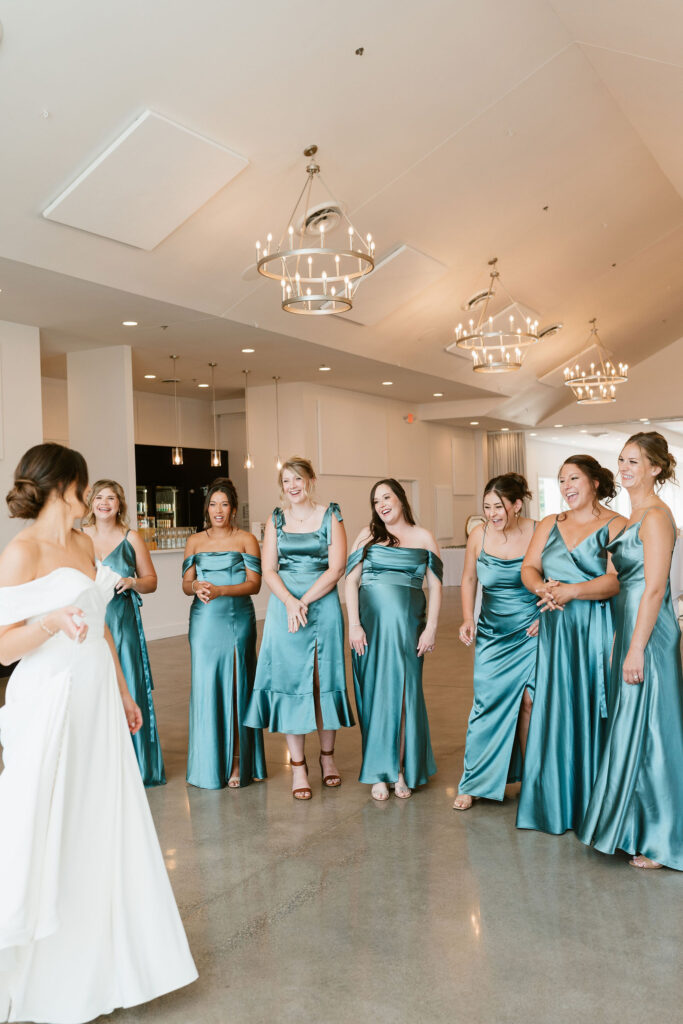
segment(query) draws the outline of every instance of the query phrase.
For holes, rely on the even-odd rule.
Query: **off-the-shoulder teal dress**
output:
[[[458,789],[459,793],[503,801],[506,784],[521,780],[522,760],[517,735],[519,712],[525,689],[533,699],[535,684],[537,637],[527,635],[527,631],[539,616],[536,596],[528,591],[521,582],[522,558],[503,559],[485,552],[485,531],[477,563],[477,576],[482,589],[482,601],[476,636],[474,671],[474,699],[467,730],[463,773]]]
[[[516,827],[560,834],[581,824],[592,792],[606,733],[607,699],[606,688],[613,635],[612,615],[609,601],[573,600],[563,610],[543,612],[540,619],[534,702],[531,715]],[[605,523],[570,551],[562,537],[556,520],[542,553],[543,577],[569,583],[584,582],[606,573],[609,523]]]
[[[220,596],[205,604],[195,597],[191,605],[189,632],[192,672],[189,718],[189,737],[187,782],[204,790],[227,787],[232,768],[235,732],[239,735],[239,765],[240,787],[267,776],[262,733],[246,725],[246,710],[252,691],[256,665],[256,622],[253,601],[249,595],[239,596]],[[261,574],[261,558],[239,551],[197,552],[185,560],[182,568],[183,576],[191,565],[195,565],[198,580],[205,580],[217,586],[237,585],[246,581],[246,570]]]
[[[352,654],[355,695],[362,738],[363,759],[359,778],[362,783],[395,783],[402,767],[407,786],[411,788],[425,783],[436,772],[422,683],[423,658],[417,655],[418,640],[426,622],[426,601],[422,583],[428,568],[442,581],[443,565],[439,557],[429,550],[371,545],[363,558],[364,549],[355,550],[347,560],[347,575],[363,560],[359,591],[359,617],[369,645],[363,655]],[[405,701],[405,743],[404,766],[400,762],[400,737],[402,709]]]
[[[344,624],[336,587],[325,596],[309,605],[306,625],[294,633],[288,633],[286,606],[272,593],[269,599],[253,692],[245,721],[255,728],[267,728],[272,732],[300,735],[316,730],[314,698],[314,670],[317,656],[321,711],[324,730],[333,730],[355,724],[346,692],[344,654]],[[306,533],[286,532],[284,514],[279,507],[272,514],[277,537],[278,572],[288,591],[297,598],[302,597],[315,581],[329,566],[328,548],[331,543],[331,519],[333,514],[341,523],[342,517],[338,504],[332,502],[325,511],[320,529]]]
[[[638,522],[626,528],[608,545],[619,576],[620,591],[615,601],[616,628],[610,685],[609,728],[595,786],[578,837],[607,855],[620,848],[630,854],[641,854],[672,868],[683,871],[683,672],[681,664],[680,631],[672,601],[669,582],[644,653],[644,682],[632,685],[623,681],[623,663],[629,648],[645,586],[643,547],[639,527],[648,512]]]
[[[132,696],[141,709],[143,720],[142,728],[132,738],[144,785],[150,787],[164,784],[166,779],[153,699],[153,684],[147,648],[140,611],[143,598],[135,591],[131,589],[119,594],[115,592],[107,607],[106,624],[111,631],[123,673]],[[135,550],[126,533],[125,538],[102,562],[123,577],[133,577],[137,575]]]

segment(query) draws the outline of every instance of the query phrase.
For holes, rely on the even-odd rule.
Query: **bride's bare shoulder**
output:
[[[11,586],[23,583],[35,579],[39,563],[40,553],[39,543],[29,534],[20,534],[9,542],[0,555],[0,586]]]

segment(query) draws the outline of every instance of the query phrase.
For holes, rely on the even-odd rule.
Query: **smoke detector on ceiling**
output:
[[[310,236],[319,236],[322,230],[327,235],[340,225],[343,216],[343,212],[338,204],[328,201],[311,207],[300,220],[296,230]]]

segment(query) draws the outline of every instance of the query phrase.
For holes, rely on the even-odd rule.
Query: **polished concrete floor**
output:
[[[471,653],[458,643],[459,589],[446,590],[437,648],[426,664],[425,683],[438,775],[408,801],[372,802],[368,788],[357,783],[361,744],[357,728],[340,733],[336,750],[345,784],[337,791],[323,791],[312,772],[314,798],[309,804],[293,802],[283,737],[267,736],[269,781],[237,791],[199,791],[184,784],[190,658],[185,637],[150,644],[159,721],[170,783],[148,793],[168,868],[200,974],[197,984],[145,1006],[100,1019],[125,1024],[243,1024],[463,1022],[497,1024],[674,1022],[682,1019],[683,877],[673,871],[637,872],[620,856],[608,859],[585,848],[571,834],[558,838],[515,830],[516,786],[502,805],[478,803],[466,814],[450,810],[462,761],[465,726],[471,700]],[[309,737],[308,761],[317,763],[316,737]]]

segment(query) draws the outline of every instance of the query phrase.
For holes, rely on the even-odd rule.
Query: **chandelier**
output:
[[[456,340],[445,350],[453,355],[456,348],[471,351],[474,371],[482,373],[498,373],[518,370],[522,365],[527,348],[538,342],[545,332],[539,334],[538,321],[526,316],[502,283],[497,268],[497,257],[487,263],[491,268],[488,288],[474,296],[466,303],[465,308],[470,309],[482,306],[477,320],[471,319],[467,325],[459,324],[455,329]],[[496,293],[497,287],[508,297],[511,314],[501,323],[500,314],[495,320],[489,313],[490,304]]]
[[[309,161],[306,168],[306,180],[278,242],[268,233],[265,246],[256,241],[256,263],[258,271],[264,276],[280,282],[282,293],[281,301],[282,309],[291,313],[310,315],[327,315],[351,310],[353,297],[360,281],[374,269],[375,244],[370,233],[363,240],[320,176],[320,167],[314,158],[318,147],[313,144],[303,151]],[[316,177],[327,192],[326,200],[311,206],[313,185]],[[346,238],[341,246],[332,245],[328,235],[345,221]]]
[[[604,347],[598,335],[595,317],[590,321],[591,330],[587,346],[597,348],[599,363],[590,362],[590,370],[580,368],[578,363],[573,367],[567,367],[564,371],[564,384],[571,388],[578,404],[604,404],[616,401],[616,386],[628,381],[628,363],[614,363],[613,359]]]

